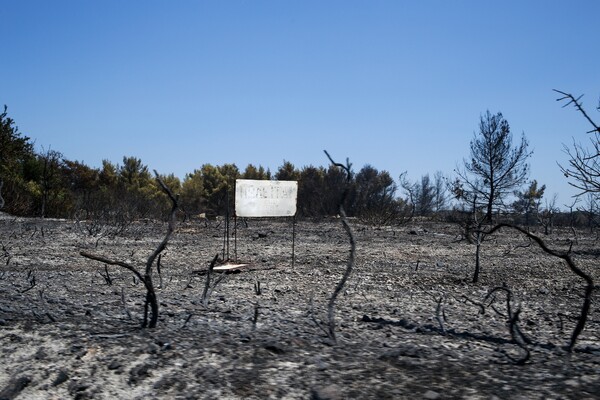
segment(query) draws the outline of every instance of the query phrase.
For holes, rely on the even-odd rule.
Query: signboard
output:
[[[235,209],[237,217],[287,217],[296,215],[296,209],[298,185],[297,181],[284,181],[254,180],[236,179],[235,202]]]

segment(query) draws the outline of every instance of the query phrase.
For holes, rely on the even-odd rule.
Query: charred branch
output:
[[[208,306],[208,301],[212,292],[216,287],[220,281],[225,277],[225,273],[221,274],[217,280],[211,284],[211,279],[212,273],[217,262],[219,258],[219,254],[217,253],[212,260],[207,271],[206,276],[205,284],[201,299],[203,305],[206,309]]]
[[[352,179],[351,164],[348,158],[345,164],[336,163],[326,150],[325,153],[332,164],[337,167],[342,169],[346,175],[346,185],[342,196],[338,204],[338,210],[342,224],[348,236],[350,244],[350,255],[348,260],[346,269],[341,279],[338,283],[328,303],[328,337],[335,343],[337,342],[335,332],[335,302],[339,294],[343,289],[353,269],[354,265],[356,246],[354,235],[352,230],[348,222],[346,213],[344,207],[345,202],[349,192],[351,179]]]
[[[31,290],[36,287],[37,283],[35,273],[32,271],[34,270],[29,270],[27,275],[26,279],[28,282],[29,286],[25,289],[20,291],[20,293],[25,293]]]
[[[582,95],[577,98],[570,94],[556,89],[552,89],[556,92],[564,96],[555,100],[558,101],[568,101],[563,105],[563,109],[564,108],[572,104],[584,117],[593,127],[594,129],[587,133],[591,133],[595,132],[600,133],[600,128],[589,116],[583,107],[580,99],[584,96]]]
[[[550,255],[564,260],[571,271],[581,278],[586,281],[586,288],[584,294],[584,299],[579,316],[578,321],[572,333],[567,349],[571,353],[576,343],[577,339],[585,327],[591,305],[592,296],[594,289],[594,283],[592,277],[579,268],[571,257],[571,248],[566,252],[557,251],[549,248],[543,240],[539,237],[520,227],[511,224],[501,223],[491,228],[487,234],[491,234],[502,228],[511,228],[518,231],[532,240],[546,253]]]
[[[134,274],[134,284],[136,281],[135,277],[144,284],[146,291],[146,298],[144,306],[144,315],[142,324],[142,328],[148,327],[155,328],[158,321],[158,302],[152,279],[152,267],[155,261],[165,249],[170,238],[174,230],[175,222],[175,216],[178,209],[178,199],[164,183],[159,177],[158,173],[154,171],[158,183],[172,202],[172,206],[168,221],[167,231],[164,238],[148,258],[143,273],[139,271],[133,266],[127,263],[117,260],[113,260],[97,255],[92,254],[84,251],[80,252],[81,256],[110,265],[119,266],[128,270]]]

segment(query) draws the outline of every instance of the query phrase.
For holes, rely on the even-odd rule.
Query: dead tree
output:
[[[452,185],[452,191],[454,192],[456,199],[461,200],[471,205],[471,210],[468,217],[460,222],[464,237],[467,242],[475,245],[475,267],[472,280],[473,284],[478,282],[481,268],[481,260],[480,256],[482,243],[486,240],[487,235],[483,228],[488,221],[488,213],[482,217],[483,209],[488,204],[482,204],[478,202],[478,193],[465,189],[463,184],[457,179]]]
[[[596,193],[600,192],[600,126],[594,122],[584,109],[580,100],[582,96],[576,98],[572,95],[568,93],[554,89],[554,91],[563,96],[557,99],[557,101],[566,101],[563,107],[573,105],[594,128],[586,133],[594,135],[589,138],[593,147],[591,150],[584,147],[580,144],[574,143],[572,150],[565,146],[565,152],[570,158],[568,167],[560,166],[562,172],[568,178],[574,178],[568,184],[581,191],[580,194],[589,193]]]
[[[342,169],[346,174],[346,185],[342,196],[338,204],[338,210],[342,224],[349,238],[351,250],[346,269],[341,279],[338,283],[328,303],[328,330],[327,328],[328,337],[335,343],[337,343],[335,332],[335,302],[339,294],[342,290],[352,271],[354,265],[356,245],[353,232],[348,222],[346,213],[344,207],[345,202],[349,192],[351,179],[352,179],[351,164],[347,158],[346,165],[335,162],[326,150],[325,153],[333,165]]]
[[[554,224],[554,219],[559,210],[556,206],[557,198],[557,194],[555,194],[551,201],[546,200],[546,207],[537,213],[537,219],[539,223],[544,229],[544,234],[547,235],[551,233],[552,228]]]
[[[156,259],[166,247],[175,226],[175,216],[178,209],[178,196],[175,196],[159,177],[158,173],[154,171],[157,181],[172,203],[172,207],[169,217],[167,231],[165,236],[153,253],[148,257],[143,274],[130,264],[116,260],[112,260],[107,258],[82,251],[80,254],[84,257],[110,265],[116,265],[131,271],[144,285],[146,289],[146,298],[144,306],[144,316],[142,324],[142,328],[152,328],[156,327],[159,311],[158,302],[152,279],[152,268]],[[148,320],[149,308],[150,310],[150,317]]]
[[[468,237],[468,241],[474,243],[476,247],[475,258],[475,268],[472,281],[474,283],[478,283],[481,266],[481,246],[486,237],[485,233],[482,229],[483,224],[485,220],[478,217],[478,210],[476,205],[477,197],[478,196],[474,196],[473,202],[472,217],[471,226],[467,225],[466,234]]]
[[[532,240],[546,253],[564,260],[573,273],[586,281],[586,286],[583,303],[581,307],[580,315],[577,323],[572,333],[567,349],[570,353],[573,349],[578,337],[583,330],[587,320],[591,304],[592,296],[594,289],[594,283],[592,277],[579,268],[577,266],[571,256],[571,248],[566,252],[557,251],[549,248],[541,238],[520,227],[505,223],[500,223],[489,230],[486,234],[491,234],[504,227],[515,229]]]

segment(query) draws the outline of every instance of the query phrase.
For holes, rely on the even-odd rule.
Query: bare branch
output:
[[[600,128],[589,116],[583,107],[580,101],[583,95],[579,96],[577,99],[572,95],[568,93],[555,89],[552,90],[563,95],[564,96],[555,100],[560,101],[568,100],[568,102],[562,106],[563,108],[571,104],[575,105],[574,106],[586,119],[594,128],[594,129],[586,133],[591,133],[596,132],[600,133]]]
[[[563,260],[566,262],[571,271],[586,281],[586,287],[584,297],[584,301],[582,305],[579,320],[571,336],[571,339],[567,347],[568,351],[572,351],[574,347],[578,337],[585,327],[591,305],[591,301],[594,288],[594,283],[592,277],[579,268],[576,265],[571,256],[571,248],[566,252],[560,252],[549,248],[541,238],[520,227],[511,224],[501,223],[488,230],[487,234],[491,234],[500,229],[505,227],[515,229],[528,237],[532,240],[546,253]]]
[[[329,322],[328,329],[328,337],[335,343],[337,342],[335,332],[335,318],[334,314],[335,310],[335,302],[339,294],[342,290],[352,271],[355,260],[356,245],[353,232],[348,222],[344,206],[349,190],[349,185],[346,185],[343,195],[338,204],[338,209],[341,219],[342,224],[349,238],[351,250],[346,269],[341,279],[338,283],[328,303],[328,318]],[[348,184],[352,179],[351,164],[347,158],[346,165],[337,163],[334,161],[327,151],[324,151],[327,156],[333,165],[343,169],[346,173],[346,177]]]
[[[121,261],[108,259],[108,258],[83,251],[81,250],[80,255],[86,258],[101,262],[109,265],[113,265],[122,267],[134,273],[140,281],[144,281],[143,276],[131,265]]]
[[[201,300],[202,300],[202,303],[205,308],[208,306],[208,300],[210,293],[211,284],[210,281],[213,270],[215,265],[218,260],[219,256],[219,253],[217,253],[212,260],[207,271],[205,285]],[[216,286],[216,282],[214,285]]]

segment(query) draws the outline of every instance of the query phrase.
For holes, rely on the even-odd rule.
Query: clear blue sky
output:
[[[0,0],[2,55],[0,62],[0,104],[6,104],[21,131],[35,140],[38,149],[51,147],[70,159],[100,167],[103,158],[119,164],[125,155],[139,157],[150,168],[182,177],[205,164],[236,163],[242,170],[249,162],[275,169],[286,159],[297,165],[328,165],[323,148],[341,161],[349,157],[356,170],[368,163],[396,177],[405,170],[412,181],[438,170],[448,174],[469,154],[469,143],[484,111],[501,112],[509,122],[516,140],[523,131],[535,153],[531,160],[531,178],[547,185],[548,196],[559,192],[561,205],[573,194],[556,164],[568,160],[561,148],[574,140],[585,142],[589,126],[573,108],[562,109],[553,88],[584,95],[584,104],[598,121],[600,116],[595,110],[600,94],[600,1],[176,1],[54,1]]]

